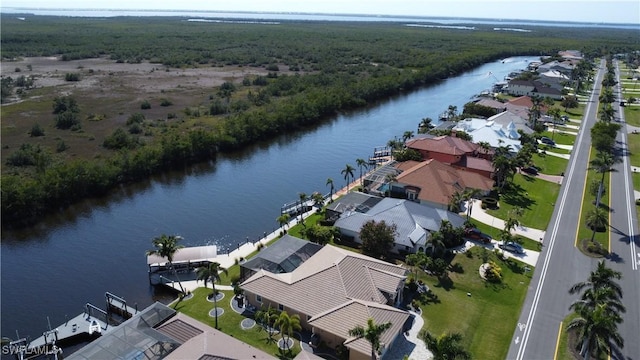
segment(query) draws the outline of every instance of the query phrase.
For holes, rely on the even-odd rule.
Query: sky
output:
[[[1,0],[1,7],[40,8],[94,9],[196,10],[221,11],[286,12],[388,15],[404,15],[446,17],[565,21],[599,23],[623,23],[640,24],[640,0],[566,0],[562,1],[546,0],[372,0],[227,0],[116,0],[102,1],[88,0],[81,2],[74,0]]]

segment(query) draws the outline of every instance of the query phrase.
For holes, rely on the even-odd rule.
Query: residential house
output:
[[[265,270],[260,270],[241,284],[246,300],[257,308],[274,308],[292,315],[298,315],[302,327],[320,336],[321,341],[332,348],[342,344],[349,349],[349,360],[370,359],[371,349],[366,339],[350,337],[347,331],[359,325],[366,327],[367,319],[372,318],[376,324],[390,322],[392,326],[381,335],[381,357],[393,345],[396,338],[402,334],[410,318],[410,313],[395,307],[401,303],[407,270],[399,266],[330,245],[326,245],[320,250],[291,272],[275,274]]]
[[[521,149],[520,135],[517,131],[514,123],[512,121],[505,127],[492,121],[488,121],[484,119],[472,118],[468,118],[459,122],[458,125],[454,130],[459,130],[468,133],[478,143],[482,142],[487,143],[493,148],[497,148],[503,146],[510,146],[512,151],[513,152],[517,152]]]
[[[412,161],[407,161],[396,165],[402,172],[393,185],[396,189],[400,187],[403,191],[402,195],[409,200],[416,201],[424,205],[427,205],[446,210],[453,195],[458,192],[463,192],[468,189],[476,189],[485,195],[489,193],[493,187],[494,181],[488,177],[469,171],[451,166],[440,162],[434,159],[430,159],[422,162]],[[476,158],[466,158],[472,160]],[[492,166],[490,171],[493,171]]]
[[[399,254],[404,253],[413,253],[427,250],[427,241],[431,233],[439,230],[442,220],[447,220],[455,227],[464,226],[465,218],[441,208],[408,200],[386,197],[366,213],[353,212],[343,214],[333,225],[340,231],[341,235],[352,239],[357,243],[361,243],[360,230],[365,223],[372,220],[376,222],[384,221],[389,225],[393,224],[397,227],[394,245],[392,251]]]
[[[562,91],[547,86],[541,82],[536,80],[511,80],[507,86],[506,89],[509,94],[515,96],[534,96],[549,97],[555,100],[559,100],[562,99]]]
[[[491,177],[492,170],[488,170],[491,166],[492,169],[491,160],[494,154],[492,149],[486,149],[475,143],[458,138],[454,136],[441,136],[433,138],[418,138],[410,140],[406,144],[407,148],[415,150],[419,152],[423,159],[435,159],[443,163],[448,164],[487,176]]]
[[[521,131],[526,134],[533,134],[534,132],[528,125],[528,117],[523,117],[513,112],[506,110],[487,119],[487,122],[492,122],[496,124],[500,125],[505,128],[509,128],[511,125],[515,126],[516,131]]]
[[[240,282],[245,280],[260,270],[266,270],[272,273],[286,273],[291,272],[298,267],[321,249],[321,245],[291,236],[286,234],[276,242],[266,247],[249,260],[240,264]]]
[[[330,221],[334,221],[338,219],[340,215],[348,211],[366,212],[377,203],[383,199],[379,197],[361,192],[354,191],[348,193],[334,201],[325,208],[325,218]],[[368,174],[364,180],[365,188],[372,182],[371,177],[372,174]],[[383,175],[377,174],[383,178],[377,183],[382,184],[386,177],[386,173]],[[397,173],[395,170],[393,170],[394,177]],[[383,166],[375,170],[380,170]]]
[[[553,70],[551,70],[540,74],[538,81],[547,86],[556,90],[561,91],[563,90],[565,85],[569,82],[569,77],[561,72]]]
[[[541,73],[552,71],[557,71],[565,75],[570,77],[577,62],[577,60],[567,60],[560,62],[555,60],[539,65],[536,72]]]

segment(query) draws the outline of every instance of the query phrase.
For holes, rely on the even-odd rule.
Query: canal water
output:
[[[276,219],[283,204],[297,199],[300,192],[310,194],[315,191],[327,193],[326,178],[332,178],[337,188],[346,183],[340,172],[348,163],[357,169],[355,159],[370,157],[375,146],[381,146],[408,130],[416,132],[418,123],[426,116],[435,120],[450,105],[455,105],[460,111],[473,95],[488,89],[510,72],[525,68],[535,57],[514,57],[486,64],[474,70],[426,88],[392,98],[365,109],[342,114],[315,128],[256,145],[243,152],[218,158],[215,163],[202,164],[119,189],[106,198],[89,200],[49,217],[31,228],[18,231],[2,231],[1,254],[1,335],[16,338],[16,331],[22,336],[38,337],[48,326],[48,321],[54,326],[80,313],[87,301],[104,308],[104,291],[111,292],[142,308],[157,300],[168,300],[171,295],[148,284],[145,251],[151,248],[151,239],[161,234],[178,234],[184,237],[184,246],[216,244],[225,251],[248,239],[254,241],[279,226]]]

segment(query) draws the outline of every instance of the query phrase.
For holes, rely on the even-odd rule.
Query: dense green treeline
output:
[[[578,49],[588,54],[597,54],[614,49],[619,52],[639,46],[637,40],[626,31],[595,29],[564,29],[538,28],[530,33],[510,33],[481,29],[474,31],[416,28],[384,23],[283,23],[278,25],[195,23],[176,18],[122,18],[106,19],[39,17],[28,16],[25,22],[3,15],[1,38],[4,58],[27,56],[60,56],[66,60],[99,56],[129,62],[152,61],[175,67],[236,65],[274,68],[288,66],[290,70],[301,74],[259,77],[251,83],[245,99],[229,101],[232,88],[222,89],[210,107],[208,116],[220,115],[217,120],[191,128],[166,128],[160,134],[148,129],[152,137],[112,152],[112,156],[86,160],[52,161],[38,147],[28,171],[10,169],[2,174],[2,223],[14,225],[36,219],[41,215],[89,196],[101,195],[119,184],[140,180],[150,175],[186,164],[213,158],[218,151],[233,151],[254,142],[313,125],[339,111],[365,106],[403,91],[407,91],[474,68],[489,61],[514,55],[534,55],[551,54],[562,49]],[[128,135],[119,128],[118,134],[137,139],[135,134]],[[105,140],[105,148],[120,148]]]

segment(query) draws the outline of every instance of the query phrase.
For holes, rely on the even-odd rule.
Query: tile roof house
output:
[[[425,251],[427,247],[427,240],[431,233],[439,230],[442,220],[447,220],[455,227],[460,227],[464,225],[465,219],[458,215],[438,207],[422,204],[412,201],[387,197],[366,213],[360,213],[356,212],[343,214],[334,224],[343,236],[353,238],[355,242],[362,243],[359,234],[362,227],[365,223],[372,220],[376,222],[385,221],[386,224],[395,224],[397,228],[394,247],[392,251],[396,253]]]
[[[523,80],[519,80],[511,80],[507,86],[506,89],[509,94],[515,96],[532,96],[536,95],[544,97],[549,97],[556,100],[560,100],[562,98],[562,94],[560,90],[555,89],[545,85],[539,81]]]
[[[443,209],[447,209],[451,198],[456,192],[462,192],[467,189],[478,189],[484,194],[488,194],[493,187],[493,180],[487,177],[442,163],[434,159],[430,159],[422,162],[409,161],[398,164],[398,167],[404,171],[397,178],[395,183],[393,184],[394,188],[402,188],[403,194],[407,199],[417,201],[423,204],[437,207]],[[476,158],[465,158],[469,161],[476,160]],[[493,172],[493,167],[488,170]]]
[[[407,148],[418,151],[424,160],[431,159],[435,159],[443,163],[452,165],[458,168],[462,168],[488,177],[492,177],[493,168],[491,162],[493,155],[493,149],[486,150],[476,143],[468,141],[452,136],[440,136],[433,138],[418,138],[410,140],[406,143]]]
[[[399,266],[330,245],[326,245],[292,272],[275,274],[264,270],[260,270],[241,284],[247,301],[258,308],[268,306],[299,315],[302,327],[319,335],[321,340],[331,347],[343,344],[350,350],[349,359],[370,359],[370,346],[365,339],[354,339],[348,335],[348,330],[360,325],[365,326],[369,318],[373,318],[375,323],[391,322],[393,326],[382,334],[383,353],[392,346],[397,336],[402,333],[410,316],[408,312],[393,307],[401,302],[407,270]]]

